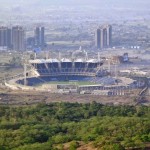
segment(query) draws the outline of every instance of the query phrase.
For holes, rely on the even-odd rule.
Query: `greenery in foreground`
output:
[[[93,143],[93,147],[97,147],[98,149],[109,150],[122,150],[126,148],[133,148],[138,147],[142,150],[145,146],[145,142],[150,142],[150,107],[142,106],[132,107],[134,106],[105,106],[94,102],[90,104],[66,103],[52,103],[47,105],[45,104],[39,104],[35,106],[20,107],[4,106],[0,106],[0,150],[8,150],[12,149],[17,150],[50,150],[63,149],[63,143],[66,143],[72,141],[69,148],[71,150],[75,150],[79,145],[79,141],[82,141],[86,143]]]

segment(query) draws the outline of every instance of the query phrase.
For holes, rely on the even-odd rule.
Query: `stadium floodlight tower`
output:
[[[25,62],[24,65],[24,85],[27,85],[27,66]]]
[[[59,60],[61,60],[61,52],[59,52]]]
[[[101,58],[100,60],[100,52],[98,52],[98,60],[100,63]]]

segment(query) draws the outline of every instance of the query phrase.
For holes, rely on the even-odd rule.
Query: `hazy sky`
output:
[[[15,5],[20,4],[18,5],[22,4],[27,5],[33,4],[32,5],[34,4],[39,5],[57,5],[55,4],[60,5],[64,5],[62,4],[66,5],[68,4],[69,5],[95,5],[95,6],[99,5],[100,6],[105,5],[112,6],[112,4],[115,8],[115,6],[126,7],[133,7],[137,6],[138,8],[143,7],[145,7],[150,6],[150,0],[0,0],[0,2],[3,6],[3,4],[7,4],[7,6],[12,6],[13,3]]]
[[[73,7],[77,10],[82,10],[89,13],[97,13],[97,11],[100,15],[104,15],[107,17],[111,16],[115,18],[116,18],[116,16],[121,18],[124,16],[125,21],[128,17],[134,19],[135,16],[139,18],[150,18],[150,0],[0,0],[0,9],[1,7],[0,17],[3,16],[3,10],[7,11],[6,12],[5,15],[10,15],[10,11],[15,9],[11,9],[13,8],[18,8],[22,11],[20,12],[24,12],[28,14],[28,12],[32,12],[32,14],[40,13],[41,12],[36,10],[45,10],[51,8],[51,6],[58,6],[56,5],[63,6],[67,6],[68,8]],[[60,7],[56,7],[58,11]],[[80,9],[77,8],[81,7],[80,8]]]

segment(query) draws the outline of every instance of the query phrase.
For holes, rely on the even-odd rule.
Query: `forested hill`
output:
[[[104,150],[122,150],[126,148],[144,148],[149,141],[150,143],[150,107],[142,106],[132,107],[134,106],[105,106],[94,102],[90,104],[64,103],[39,104],[34,106],[19,107],[5,106],[0,106],[0,150],[5,150],[63,150],[65,143],[71,142],[67,150],[74,150],[81,146],[81,142],[85,144],[91,143],[92,147]]]

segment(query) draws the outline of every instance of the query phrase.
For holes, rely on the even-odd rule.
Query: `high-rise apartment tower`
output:
[[[112,45],[112,26],[110,25],[104,25],[106,26],[102,26],[97,29],[95,35],[95,46],[99,49],[101,49],[109,47]]]
[[[19,26],[14,26],[16,27],[12,27],[12,46],[13,50],[20,51],[24,51],[25,49],[25,32],[23,28]]]
[[[39,47],[44,48],[45,44],[45,28],[43,27],[36,27],[35,32],[35,43],[36,47]]]
[[[11,29],[7,27],[1,26],[0,29],[0,47],[6,47],[8,49],[12,48],[11,47]]]

